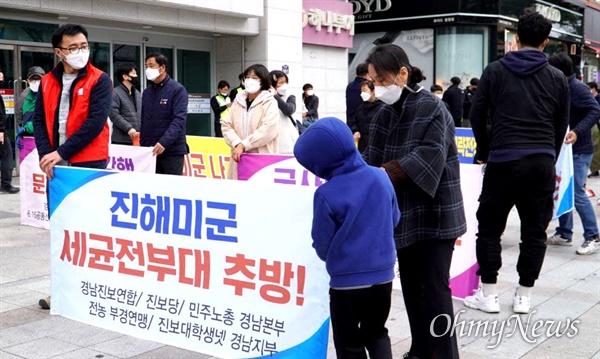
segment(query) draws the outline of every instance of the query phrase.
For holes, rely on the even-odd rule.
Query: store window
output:
[[[489,32],[488,28],[482,27],[444,27],[436,29],[435,50],[435,83],[446,87],[450,86],[450,79],[455,76],[460,78],[463,84],[468,84],[471,78],[475,77],[479,78],[481,75],[485,66],[489,61]]]
[[[93,65],[97,68],[109,74],[111,70],[110,67],[110,43],[93,42],[89,42],[90,48],[90,60]]]
[[[115,43],[113,45],[113,56],[112,54],[113,62],[113,76],[116,71],[120,65],[127,63],[133,63],[137,69],[138,75],[141,79],[143,76],[143,72],[140,72],[141,60],[141,47],[136,45],[119,44]],[[116,87],[119,85],[119,82],[115,77],[113,81]]]
[[[52,24],[39,23],[17,20],[0,19],[0,40],[6,40],[21,41],[34,42],[51,43],[52,35],[58,28],[58,25]]]

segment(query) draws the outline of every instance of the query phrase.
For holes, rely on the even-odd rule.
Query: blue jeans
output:
[[[588,170],[592,160],[593,154],[573,154],[574,172],[574,192],[575,208],[581,219],[584,231],[584,239],[589,239],[598,235],[598,228],[593,206],[585,193],[584,186]],[[569,212],[559,217],[559,225],[556,229],[556,232],[565,238],[572,239],[573,235],[573,213]]]

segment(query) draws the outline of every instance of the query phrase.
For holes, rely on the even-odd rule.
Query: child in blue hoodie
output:
[[[385,323],[390,312],[392,284],[396,254],[393,231],[400,218],[395,192],[387,174],[381,169],[367,165],[356,148],[351,130],[338,118],[323,118],[311,125],[300,137],[294,147],[294,154],[300,164],[316,175],[328,181],[315,191],[312,231],[313,245],[319,258],[326,262],[326,267],[330,277],[330,311],[335,346],[338,358],[366,358],[365,347],[369,353],[370,358],[392,358],[391,345]]]

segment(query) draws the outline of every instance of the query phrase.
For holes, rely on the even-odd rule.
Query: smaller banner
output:
[[[468,228],[467,233],[457,239],[450,271],[450,285],[453,296],[460,298],[470,295],[478,285],[475,245],[477,222],[475,214],[478,206],[478,199],[482,185],[482,166],[470,164],[461,164],[461,186]],[[326,181],[317,177],[301,166],[293,156],[253,154],[246,154],[241,157],[238,167],[238,179],[255,183],[271,183],[311,187],[315,189]],[[400,289],[400,283],[397,276],[393,283],[395,289]]]
[[[48,205],[47,200],[47,182],[46,177],[39,167],[39,157],[34,138],[32,137],[23,137],[21,141],[24,147],[19,151],[20,171],[20,185],[21,189],[20,193],[21,205],[21,224],[40,228],[49,229]],[[136,172],[155,173],[156,165],[156,160],[152,153],[152,147],[144,147],[117,145],[110,144],[109,147],[109,157],[107,165],[107,170]]]
[[[564,141],[556,164],[556,185],[553,200],[554,198],[553,215],[552,220],[558,219],[561,215],[571,211],[574,209],[574,177],[573,159],[572,144],[565,144]]]
[[[473,132],[471,128],[462,128],[460,127],[455,129],[455,143],[456,143],[459,160],[461,164],[473,164],[477,147],[475,139]]]
[[[186,136],[186,140],[190,150],[189,154],[184,157],[184,167],[183,176],[205,178],[226,179],[229,163],[231,149],[222,138],[195,136]]]

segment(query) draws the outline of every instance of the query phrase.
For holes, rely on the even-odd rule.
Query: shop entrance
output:
[[[4,83],[0,88],[0,92],[5,104],[7,115],[7,128],[6,135],[10,137],[15,158],[18,158],[18,148],[14,145],[15,141],[15,132],[18,127],[14,114],[15,106],[21,94],[28,86],[26,79],[28,70],[33,66],[38,66],[44,69],[45,72],[49,72],[54,67],[55,59],[52,48],[43,46],[32,46],[4,44],[0,44],[0,71],[3,71],[4,77]],[[18,175],[19,169],[18,161],[14,161]]]

